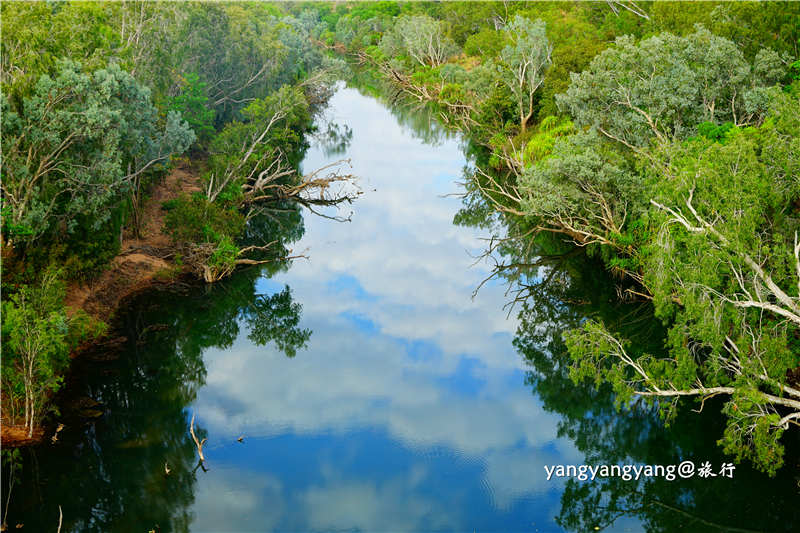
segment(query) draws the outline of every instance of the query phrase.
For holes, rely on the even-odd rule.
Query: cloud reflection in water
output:
[[[524,382],[523,365],[511,343],[517,323],[504,312],[504,287],[488,283],[473,301],[470,293],[488,273],[484,264],[472,266],[472,256],[481,249],[480,231],[451,224],[461,200],[442,196],[459,190],[456,181],[466,163],[457,138],[443,139],[434,146],[421,142],[379,102],[352,89],[339,89],[331,103],[334,119],[352,127],[353,138],[344,157],[351,158],[365,194],[352,206],[354,213],[351,223],[338,224],[308,215],[305,236],[295,249],[309,249],[310,261],[297,261],[288,272],[259,282],[260,292],[275,293],[288,283],[303,309],[302,327],[313,330],[308,348],[289,360],[271,346],[254,346],[243,332],[231,348],[206,352],[207,382],[194,406],[210,435],[207,456],[216,467],[199,481],[194,525],[197,530],[249,530],[257,523],[257,529],[304,530],[354,529],[375,531],[470,530],[554,529],[552,518],[559,510],[560,484],[545,481],[543,464],[584,462],[569,441],[555,438],[557,417],[545,412]],[[312,147],[303,165],[308,170],[332,160]],[[239,433],[248,436],[243,444],[234,442]]]

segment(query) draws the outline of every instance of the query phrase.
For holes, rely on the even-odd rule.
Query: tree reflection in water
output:
[[[58,522],[58,505],[65,511],[62,532],[100,532],[189,531],[196,478],[203,471],[196,469],[197,450],[189,434],[189,407],[207,376],[202,354],[209,348],[230,348],[244,326],[252,342],[259,345],[273,343],[290,358],[304,346],[312,332],[299,328],[301,306],[293,301],[289,286],[274,295],[257,295],[256,283],[263,272],[252,268],[212,286],[148,293],[131,301],[119,318],[118,332],[127,339],[114,353],[102,347],[75,361],[71,381],[61,402],[66,429],[60,435],[58,445],[47,442],[38,448],[24,449],[23,484],[15,486],[8,519],[10,527],[23,522],[25,531],[54,530]],[[94,423],[85,424],[86,398],[97,400],[104,415]],[[279,262],[269,267],[274,271],[285,267]],[[202,428],[197,428],[198,438],[208,436]]]

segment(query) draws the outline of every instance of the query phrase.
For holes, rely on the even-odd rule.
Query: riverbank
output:
[[[129,233],[123,237],[120,252],[112,261],[110,267],[100,277],[88,283],[73,282],[68,288],[65,304],[70,314],[80,309],[98,319],[105,321],[114,314],[122,300],[149,287],[155,281],[164,281],[175,277],[182,272],[182,266],[175,264],[171,252],[172,247],[169,237],[163,232],[165,212],[162,206],[165,202],[175,199],[182,194],[188,194],[201,191],[198,169],[189,161],[176,166],[153,190],[145,206],[143,216],[144,223],[138,237]]]
[[[163,231],[165,215],[163,204],[182,195],[201,191],[199,170],[196,163],[187,160],[179,163],[152,191],[144,206],[142,219],[144,224],[138,236],[126,231],[121,242],[120,251],[110,263],[108,268],[97,278],[88,282],[73,281],[68,286],[65,301],[66,312],[71,316],[81,310],[96,319],[108,323],[113,319],[123,301],[154,286],[174,283],[186,273],[185,266],[176,264],[173,258],[171,241]],[[35,428],[32,437],[28,437],[26,429],[21,425],[8,424],[4,415],[0,430],[0,441],[4,447],[14,448],[39,444],[54,431],[46,424]],[[76,348],[70,355],[71,360],[77,358],[88,349],[105,342],[113,341],[113,333]]]

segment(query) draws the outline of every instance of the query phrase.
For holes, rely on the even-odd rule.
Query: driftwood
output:
[[[203,446],[207,440],[207,438],[203,438],[201,442],[196,435],[194,429],[195,414],[193,413],[190,424],[190,434],[196,445],[198,452],[199,461],[198,465],[205,471],[208,469],[205,466],[205,458],[203,452]]]
[[[63,423],[59,423],[59,424],[51,438],[52,445],[53,444],[55,444],[58,440],[58,434],[63,430],[65,426]]]

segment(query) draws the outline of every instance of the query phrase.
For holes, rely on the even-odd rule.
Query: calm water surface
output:
[[[104,359],[102,351],[77,369],[72,389],[101,402],[104,416],[92,424],[69,423],[58,443],[27,451],[21,485],[15,488],[8,524],[25,523],[23,531],[55,531],[61,504],[66,531],[560,531],[564,530],[662,531],[787,530],[798,523],[797,460],[773,481],[742,466],[733,480],[578,483],[546,479],[544,464],[678,462],[685,457],[721,463],[725,459],[713,443],[722,429],[698,415],[669,433],[649,412],[628,416],[615,414],[610,395],[574,389],[558,365],[532,367],[541,356],[559,351],[558,340],[541,343],[541,330],[559,329],[557,317],[506,316],[506,286],[490,282],[472,299],[472,292],[490,270],[472,258],[484,248],[484,231],[452,224],[462,200],[447,195],[461,190],[457,182],[467,162],[459,142],[417,114],[406,114],[352,88],[340,88],[331,101],[328,118],[352,128],[352,139],[343,151],[311,147],[302,166],[308,171],[340,158],[350,158],[364,194],[339,214],[353,219],[345,224],[306,214],[304,235],[291,247],[310,256],[286,269],[244,272],[217,286],[143,296],[124,314],[121,328],[129,340],[121,357]],[[187,431],[192,413],[204,437],[208,471],[196,470],[196,452]],[[70,400],[64,414],[91,411],[92,404]]]
[[[443,137],[429,145],[397,121],[382,103],[345,88],[332,99],[330,115],[354,130],[348,152],[332,158],[350,157],[365,193],[353,207],[352,223],[338,224],[315,216],[306,216],[306,233],[294,250],[308,249],[309,261],[297,261],[288,272],[258,281],[258,293],[273,294],[289,284],[295,301],[303,305],[301,326],[313,331],[306,348],[290,359],[272,346],[256,346],[242,333],[230,347],[208,350],[204,355],[208,376],[192,407],[210,436],[208,459],[213,468],[198,481],[193,529],[376,530],[419,530],[516,529],[546,523],[558,512],[560,489],[541,475],[546,462],[582,462],[583,457],[568,440],[555,438],[557,418],[545,412],[524,382],[525,365],[511,344],[517,321],[506,318],[504,286],[488,286],[472,301],[471,292],[489,272],[470,256],[482,250],[481,232],[451,224],[461,200],[442,196],[455,192],[465,160],[457,140]],[[321,150],[311,149],[303,168],[314,169],[331,160]],[[243,433],[247,440],[241,445],[235,439]]]

